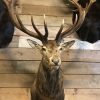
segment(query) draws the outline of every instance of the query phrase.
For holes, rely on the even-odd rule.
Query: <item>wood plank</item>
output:
[[[0,88],[0,100],[30,100],[30,94],[29,89],[23,88]]]
[[[100,76],[98,75],[67,75],[65,76],[64,77],[64,88],[82,88],[85,89],[83,88],[91,89],[89,88],[93,89],[92,88],[98,89],[96,88],[100,88],[99,86],[100,82],[99,78],[100,80]]]
[[[65,98],[65,100],[99,100],[100,98],[100,89],[65,89],[65,95],[66,93]]]
[[[60,26],[58,27],[53,27],[55,26],[51,27],[52,26],[48,27],[49,33],[49,38],[54,38],[55,37],[57,33],[60,28]],[[24,33],[18,29],[15,30],[15,35],[22,36],[29,36],[25,33]],[[43,34],[44,34],[44,26],[37,26],[38,30]],[[35,32],[36,33],[32,27],[33,26],[25,25],[25,27],[31,31]],[[68,26],[64,27],[64,30],[68,29],[70,26],[69,24]],[[74,35],[73,33],[72,35]]]
[[[85,88],[89,89],[93,89],[93,88],[97,89],[100,88],[100,82],[99,78],[100,80],[100,75],[64,75],[64,87],[65,89],[70,88],[68,89],[76,88],[85,89]],[[0,74],[0,87],[31,87],[34,81],[35,75],[36,74]]]
[[[41,55],[37,49],[33,48],[32,49],[30,48],[9,48],[5,49],[0,49],[0,60],[27,60],[25,61],[30,60],[41,60]],[[64,51],[62,54],[62,61],[76,61],[91,62],[100,62],[100,58],[99,60],[100,55],[100,51],[99,50],[95,51],[97,50],[71,50],[67,51]]]
[[[42,6],[38,5],[40,6],[36,5],[38,6],[27,5],[23,5],[22,7],[22,11],[21,14],[28,14],[41,15],[46,14],[47,15],[60,16],[65,16],[69,13],[70,13],[69,9],[67,7],[63,7],[51,6],[53,7],[47,6]]]
[[[35,1],[28,0],[30,1],[26,0],[20,0],[21,4],[33,5],[37,5],[50,6],[61,6],[61,7],[65,6],[64,1],[62,0],[47,0],[49,1],[45,0],[42,0],[42,3],[41,0],[33,0]]]
[[[19,43],[19,36],[13,36],[13,38],[8,47],[11,47],[9,48],[14,47],[18,47]]]
[[[65,89],[65,100],[99,100],[100,96],[100,89]],[[0,100],[5,100],[6,97],[6,100],[30,100],[30,94],[29,89],[25,88],[0,88]]]
[[[66,16],[66,17],[52,16],[46,16],[46,21],[48,26],[53,26],[51,27],[55,26],[58,27],[56,26],[60,27],[62,23],[63,18],[64,19],[65,27],[67,24],[71,24],[72,23],[72,19],[71,16],[73,15],[69,14],[67,15]],[[31,20],[31,15],[21,15],[20,13],[20,18],[24,25],[32,25]],[[34,18],[35,25],[39,26],[43,26],[44,24],[44,19],[43,15],[41,16],[39,16],[33,15],[33,20]]]
[[[75,95],[80,94],[86,95],[84,94],[88,95],[91,94],[89,95],[95,94],[99,94],[100,93],[100,89],[80,89],[78,88],[70,89],[66,88],[68,89],[64,89],[65,94],[73,94],[73,95],[77,94]]]
[[[20,87],[28,87],[32,86],[32,84],[34,80],[35,74],[0,74],[0,85],[1,89],[3,87],[17,87],[15,88]]]
[[[10,73],[8,74],[13,74],[17,73],[22,74],[22,73],[24,74],[28,74],[37,73],[37,72],[39,65],[40,61],[0,61],[0,74],[6,74]],[[100,75],[100,63],[95,63],[79,62],[62,62],[62,67],[61,67],[64,74],[65,75]]]

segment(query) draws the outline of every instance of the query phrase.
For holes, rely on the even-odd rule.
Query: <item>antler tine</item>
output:
[[[31,16],[31,22],[34,29],[40,37],[41,41],[43,36],[42,34],[37,28],[35,24],[34,23],[33,16]]]
[[[45,13],[44,15],[44,25],[45,33],[44,38],[47,40],[49,32],[48,31],[47,24],[45,20]]]
[[[60,34],[57,40],[58,41],[67,36],[71,34],[79,28],[83,22],[86,14],[85,11],[85,9],[84,9],[77,3],[73,0],[70,1],[78,8],[79,12],[79,18],[78,20],[77,15],[76,13],[76,18],[74,24],[69,28]]]
[[[40,36],[39,36],[35,34],[32,34],[34,33],[30,31],[25,27],[24,26],[17,13],[15,14],[17,19],[17,20],[20,25],[20,27],[17,27],[17,25],[15,26],[25,33],[29,35],[38,39],[40,39]],[[16,24],[16,23],[15,22],[15,24]]]
[[[59,40],[59,37],[63,29],[64,23],[64,18],[62,22],[62,23],[58,32],[55,39],[57,41],[58,38]]]
[[[8,9],[8,11],[12,21],[16,27],[25,33],[31,36],[40,40],[41,42],[42,40],[39,34],[37,34],[29,30],[25,27],[24,26],[20,18],[19,17],[18,13],[16,12],[15,11],[13,1],[10,3],[6,0],[3,0]],[[42,35],[41,34],[41,36],[42,36]]]

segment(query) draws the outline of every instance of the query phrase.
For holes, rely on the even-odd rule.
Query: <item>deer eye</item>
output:
[[[61,47],[58,49],[61,51],[64,49]]]
[[[46,47],[42,47],[42,51],[46,51]]]

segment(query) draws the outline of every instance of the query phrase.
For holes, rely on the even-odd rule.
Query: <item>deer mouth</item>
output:
[[[59,69],[61,67],[59,65],[55,65],[57,66],[53,65],[49,67],[48,70],[51,71],[55,71]]]

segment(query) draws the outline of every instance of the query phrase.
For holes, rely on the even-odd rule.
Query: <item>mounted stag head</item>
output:
[[[53,40],[48,40],[48,34],[49,34],[46,22],[45,21],[45,15],[44,18],[44,25],[45,33],[44,35],[39,31],[35,25],[32,16],[31,19],[32,25],[36,33],[33,32],[24,27],[24,26],[17,13],[18,12],[14,12],[13,6],[13,2],[12,4],[10,4],[6,1],[8,0],[4,0],[4,1],[8,8],[10,16],[12,20],[16,27],[25,33],[35,38],[40,40],[42,43],[42,45],[39,44],[35,41],[29,39],[27,40],[29,44],[33,47],[34,47],[34,45],[39,49],[42,55],[42,59],[38,70],[36,79],[35,80],[31,90],[32,96],[32,100],[64,100],[64,96],[63,81],[63,77],[61,69],[60,71],[61,63],[61,59],[60,55],[62,51],[66,48],[68,49],[73,45],[75,41],[64,42],[63,39],[71,34],[79,28],[83,22],[85,17],[85,9],[84,9],[78,4],[75,1],[71,0],[71,1],[77,8],[79,12],[79,21],[76,14],[76,16],[75,23],[69,28],[62,32],[64,23],[64,20],[57,34],[55,39]]]

